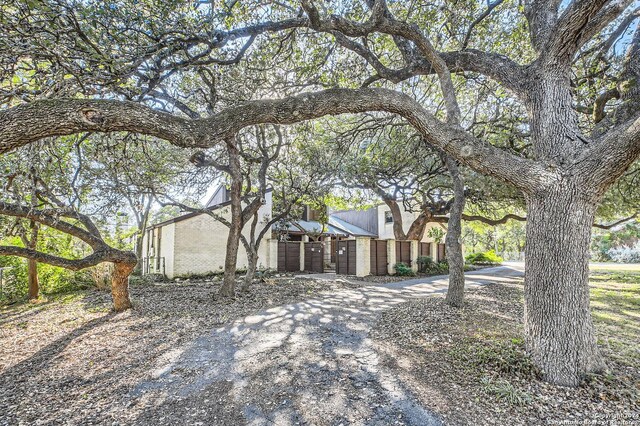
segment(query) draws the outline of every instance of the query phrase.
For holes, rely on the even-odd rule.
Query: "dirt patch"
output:
[[[220,281],[211,282],[163,283],[131,286],[135,310],[117,314],[111,312],[110,294],[97,291],[87,291],[70,294],[37,304],[26,304],[2,308],[0,314],[0,425],[65,423],[70,424],[118,424],[123,411],[134,412],[137,408],[128,406],[127,394],[160,360],[170,357],[174,348],[232,320],[244,317],[268,307],[282,305],[314,297],[323,292],[358,287],[358,283],[318,281],[305,279],[278,278],[253,286],[249,293],[239,295],[232,302],[213,300]],[[230,425],[237,414],[231,404],[224,403],[224,382],[218,394],[209,396],[211,401],[223,400],[218,406],[220,419],[226,419]],[[215,408],[212,402],[212,407],[192,407],[186,402],[179,411]],[[140,419],[144,420],[145,414],[141,412]]]
[[[577,424],[598,419],[607,425],[612,419],[640,422],[640,361],[638,355],[640,336],[637,326],[627,327],[624,334],[599,321],[595,307],[594,309],[599,341],[610,370],[607,374],[588,377],[580,387],[573,389],[553,386],[541,381],[539,373],[526,356],[523,339],[523,307],[522,284],[515,280],[513,283],[495,284],[468,291],[466,307],[459,309],[449,308],[440,295],[400,305],[385,312],[372,332],[376,348],[382,356],[384,365],[395,370],[405,383],[411,387],[425,406],[440,414],[447,424],[461,425],[548,424],[554,421],[573,421]]]

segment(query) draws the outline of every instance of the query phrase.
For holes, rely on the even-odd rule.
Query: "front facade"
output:
[[[314,267],[314,272],[334,272],[361,276],[395,274],[395,263],[404,263],[417,270],[419,257],[428,256],[437,262],[445,260],[445,245],[443,244],[446,227],[440,223],[430,223],[426,225],[425,231],[420,241],[396,241],[393,229],[393,219],[388,208],[384,203],[367,209],[330,212],[327,216],[327,223],[322,224],[316,220],[319,216],[308,209],[301,220],[290,223],[286,231],[279,236],[281,257],[288,258],[282,253],[289,252],[288,259],[292,258],[291,251],[303,253],[293,260],[292,264],[304,264],[304,256],[305,246],[312,245],[316,251],[320,244],[324,262],[320,271]],[[405,233],[418,216],[418,213],[402,212]],[[312,249],[308,247],[307,254],[313,255]],[[290,271],[290,265],[281,270]]]
[[[327,215],[328,222],[323,224],[318,221],[320,215],[308,208],[301,219],[289,222],[286,228],[268,232],[258,248],[258,269],[275,269],[292,272],[306,270],[317,272],[335,272],[360,275],[395,273],[394,267],[396,263],[403,262],[416,269],[419,256],[429,256],[436,261],[444,260],[444,247],[441,243],[446,227],[439,223],[428,223],[421,241],[396,241],[393,229],[393,219],[387,206],[381,204],[367,209],[332,212]],[[146,231],[143,242],[143,270],[145,274],[161,274],[171,279],[193,275],[205,275],[223,272],[229,231],[225,225],[209,214],[200,212],[185,214],[151,226]],[[221,185],[205,206],[215,215],[230,221],[230,205],[226,189]],[[258,231],[268,222],[272,214],[272,195],[269,191],[260,210]],[[244,246],[240,244],[238,252],[237,268],[246,268],[248,261]],[[402,212],[405,232],[417,217],[417,213]],[[244,236],[249,237],[249,225],[243,231]],[[349,256],[347,263],[343,256]]]
[[[171,279],[182,276],[211,274],[223,271],[225,260],[227,239],[229,230],[226,226],[216,219],[205,213],[188,213],[151,226],[147,229],[143,243],[143,258],[144,274],[161,274]],[[226,195],[221,196],[217,190],[211,200],[207,203],[207,207],[214,213],[230,221],[230,213],[229,202],[225,200]],[[265,198],[265,202],[259,211],[259,224],[264,225],[270,218],[272,206],[272,197],[270,191]],[[260,245],[258,267],[263,268],[270,267],[269,242],[266,240]],[[244,246],[240,244],[237,263],[237,268],[245,268],[247,264],[247,256]],[[243,231],[244,236],[249,237],[249,225]]]
[[[356,226],[364,230],[378,239],[387,240],[395,239],[395,235],[393,229],[393,219],[390,208],[385,204],[379,204],[368,209],[362,210],[350,210],[334,212],[330,214],[330,224],[332,223],[331,219],[336,219]],[[424,233],[420,242],[431,243],[436,242],[436,238],[431,235],[435,234],[431,230],[438,230],[446,233],[446,226],[441,223],[430,222],[426,225]],[[411,225],[417,218],[420,213],[414,212],[408,212],[401,209],[402,220],[403,224],[403,231],[408,232]]]

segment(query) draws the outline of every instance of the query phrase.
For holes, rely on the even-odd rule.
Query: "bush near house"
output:
[[[406,264],[402,262],[400,262],[395,264],[394,268],[396,272],[396,275],[401,276],[414,276],[416,275],[410,267]]]
[[[494,250],[488,250],[490,251],[474,253],[467,255],[465,259],[467,263],[475,265],[498,265],[503,262],[503,258],[497,255]]]
[[[437,263],[433,261],[432,257],[426,256],[419,256],[417,259],[418,270],[420,273],[424,273],[439,272],[440,270]]]

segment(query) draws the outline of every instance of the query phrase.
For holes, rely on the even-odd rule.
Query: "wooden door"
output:
[[[300,242],[278,242],[278,272],[300,272]]]
[[[370,255],[371,275],[388,275],[387,245],[387,241],[383,240],[374,240],[372,239],[370,244]]]
[[[336,274],[352,275],[356,275],[356,241],[354,240],[337,241],[336,262]]]
[[[396,263],[400,263],[400,262],[404,263],[409,266],[411,266],[411,241],[396,241]]]
[[[324,273],[324,246],[322,242],[304,242],[305,250],[305,271],[312,272],[320,273]]]

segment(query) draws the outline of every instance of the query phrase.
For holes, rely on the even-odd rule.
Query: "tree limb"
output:
[[[67,99],[36,101],[0,112],[0,154],[46,137],[72,134],[84,131],[106,132],[125,131],[153,135],[182,147],[212,147],[224,138],[235,134],[244,127],[262,123],[291,124],[328,115],[377,111],[393,113],[402,116],[414,126],[428,143],[438,147],[466,165],[480,172],[492,175],[510,183],[524,191],[533,190],[543,183],[548,172],[541,166],[529,160],[513,155],[476,138],[458,127],[444,124],[428,112],[412,97],[393,90],[378,88],[332,89],[275,100],[257,100],[224,110],[210,118],[191,120],[160,112],[139,104],[120,101]]]

